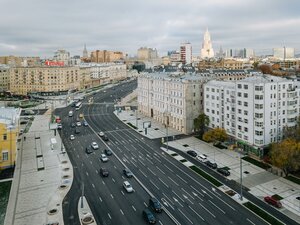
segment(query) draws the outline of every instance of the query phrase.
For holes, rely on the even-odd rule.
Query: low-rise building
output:
[[[0,108],[0,170],[13,167],[15,166],[17,151],[17,140],[19,132],[19,121],[21,110],[17,108]]]

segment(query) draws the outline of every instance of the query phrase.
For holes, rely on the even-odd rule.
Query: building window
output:
[[[242,96],[242,93],[240,92],[239,91],[237,95],[239,96],[237,97],[240,97]]]
[[[242,112],[242,110],[240,109],[238,109],[238,113],[241,114]]]
[[[258,100],[262,100],[263,99],[263,95],[255,95],[255,99]]]
[[[248,124],[248,119],[244,119],[244,123]]]
[[[7,134],[3,134],[3,140],[7,140]]]
[[[244,85],[244,89],[248,89],[248,85]]]
[[[263,89],[263,87],[261,86],[255,86],[255,91],[262,91]]]
[[[3,151],[2,154],[2,161],[8,161],[8,151]]]
[[[255,118],[263,118],[263,113],[255,113]]]
[[[244,102],[244,106],[247,107],[248,106],[248,102]]]
[[[240,84],[238,84],[238,89],[241,89],[242,87],[242,85]]]
[[[255,135],[260,136],[264,135],[263,134],[263,131],[259,131],[255,130]]]
[[[247,132],[248,132],[248,127],[244,127],[244,131]]]
[[[244,98],[248,98],[248,93],[244,93]]]
[[[244,110],[244,115],[248,115],[248,111]]]

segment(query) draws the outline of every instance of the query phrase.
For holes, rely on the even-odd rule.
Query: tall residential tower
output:
[[[214,50],[213,50],[211,41],[210,34],[208,30],[209,29],[207,29],[204,35],[204,36],[201,52],[201,58],[213,58],[214,56]]]

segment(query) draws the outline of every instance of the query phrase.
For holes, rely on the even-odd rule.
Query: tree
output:
[[[263,74],[272,74],[272,70],[271,66],[266,64],[263,64],[258,67],[260,69]]]
[[[210,130],[206,132],[203,136],[203,140],[207,142],[217,142],[217,141],[221,142],[225,141],[228,137],[227,133],[226,132],[223,128],[217,128]]]
[[[210,121],[208,116],[203,113],[198,116],[198,117],[194,119],[194,126],[195,132],[199,132],[199,136],[202,137],[204,133],[205,129],[205,127],[207,127],[209,125]]]
[[[290,138],[288,138],[282,141],[283,142],[273,144],[271,148],[270,156],[272,164],[283,170],[286,176],[291,172],[297,171],[300,167],[300,143],[296,141],[297,140]]]

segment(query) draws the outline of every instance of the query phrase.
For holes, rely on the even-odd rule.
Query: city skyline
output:
[[[223,49],[236,48],[253,48],[257,54],[272,54],[272,48],[284,46],[294,48],[296,54],[300,52],[300,44],[297,39],[300,33],[295,27],[300,24],[300,17],[296,14],[300,4],[297,0],[289,0],[289,5],[285,2],[275,2],[270,0],[258,1],[242,1],[232,0],[224,2],[219,0],[201,2],[190,0],[184,2],[167,0],[163,2],[156,0],[149,2],[141,2],[134,0],[123,2],[108,2],[90,1],[89,4],[84,4],[80,1],[64,2],[55,1],[47,2],[41,2],[33,0],[22,2],[2,0],[2,19],[0,23],[1,34],[0,41],[0,55],[10,55],[50,57],[58,49],[65,49],[73,55],[81,55],[85,43],[89,52],[98,49],[116,50],[133,55],[137,55],[137,49],[143,46],[155,48],[159,51],[160,56],[165,55],[170,50],[178,50],[182,42],[189,41],[193,47],[193,55],[199,56],[205,30],[209,28],[215,52],[222,46]]]

